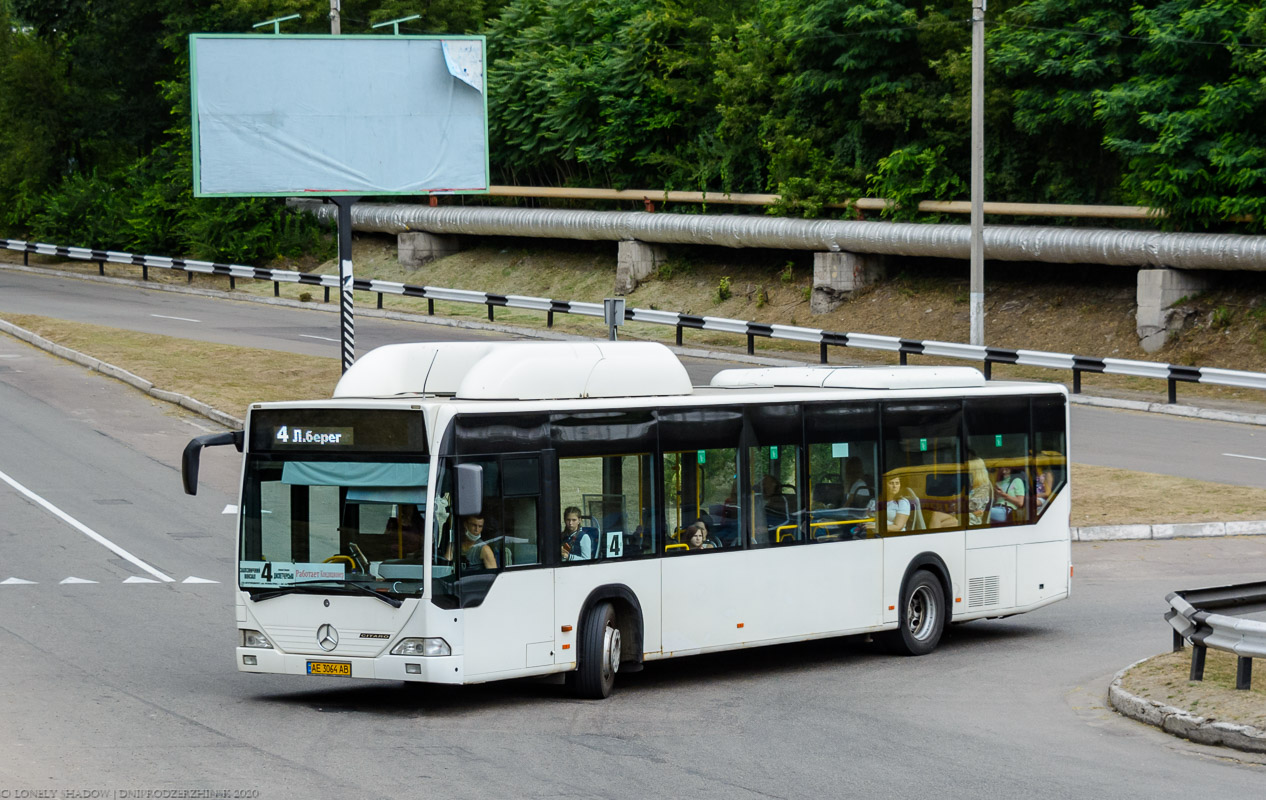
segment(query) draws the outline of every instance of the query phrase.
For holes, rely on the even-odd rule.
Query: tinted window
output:
[[[960,449],[962,406],[961,401],[928,401],[884,404],[882,416],[883,432],[884,477],[877,488],[883,511],[879,515],[879,522],[887,536],[924,530],[961,527],[964,523],[963,507],[966,483]]]

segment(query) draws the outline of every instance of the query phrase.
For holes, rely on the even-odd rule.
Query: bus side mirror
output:
[[[461,464],[456,466],[456,490],[455,494],[456,506],[455,512],[459,517],[469,515],[478,515],[482,513],[483,482],[482,466],[474,464]]]
[[[239,452],[243,451],[244,439],[244,431],[232,431],[227,433],[210,434],[194,438],[185,447],[182,457],[182,480],[185,493],[191,495],[196,495],[200,462],[200,453],[203,446],[234,445]]]

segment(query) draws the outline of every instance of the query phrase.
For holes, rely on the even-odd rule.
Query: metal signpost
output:
[[[970,193],[971,197],[970,236],[970,345],[984,346],[984,245],[983,241],[984,163],[984,73],[985,60],[984,23],[986,0],[973,0],[972,17],[971,135],[971,162]]]

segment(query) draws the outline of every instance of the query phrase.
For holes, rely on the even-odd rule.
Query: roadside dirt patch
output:
[[[1071,472],[1073,526],[1087,526],[1253,520],[1266,519],[1266,489],[1212,483],[1177,477],[1075,463]]]
[[[1181,652],[1163,654],[1147,660],[1126,672],[1122,679],[1122,687],[1134,695],[1178,708],[1210,720],[1249,725],[1266,731],[1266,676],[1255,675],[1251,691],[1235,690],[1236,658],[1233,654],[1213,649],[1207,649],[1204,681],[1188,681],[1192,649],[1187,648]]]

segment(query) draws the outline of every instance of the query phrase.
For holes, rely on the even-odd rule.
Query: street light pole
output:
[[[984,164],[984,95],[985,37],[984,24],[986,0],[973,0],[972,11],[971,134],[971,148],[970,279],[970,344],[984,346],[984,244],[983,240]]]

